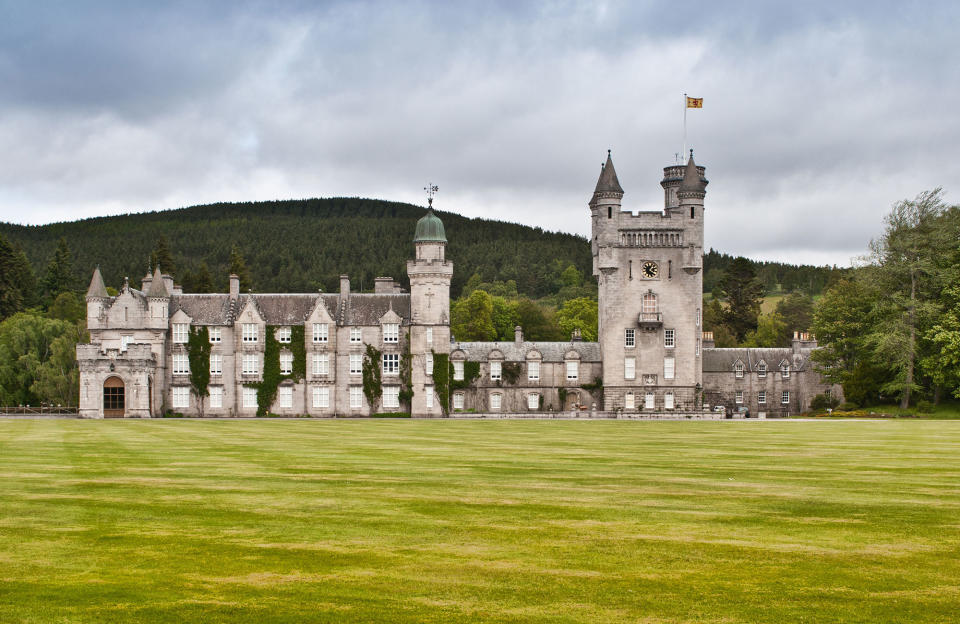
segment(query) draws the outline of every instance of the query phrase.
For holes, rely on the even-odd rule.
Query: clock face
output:
[[[658,266],[655,262],[649,261],[642,264],[642,270],[643,276],[649,278],[653,278],[657,276],[659,271]]]

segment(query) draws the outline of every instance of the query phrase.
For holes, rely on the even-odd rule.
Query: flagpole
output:
[[[680,155],[681,165],[686,154],[687,136],[687,95],[685,92],[683,95],[683,112],[684,110],[683,119],[683,148]]]

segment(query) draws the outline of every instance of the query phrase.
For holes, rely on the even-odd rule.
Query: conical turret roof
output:
[[[708,182],[702,178],[693,158],[693,152],[691,149],[689,159],[684,171],[683,177],[678,189],[679,192],[704,192]]]
[[[602,169],[595,189],[595,193],[611,192],[623,194],[624,191],[620,184],[613,164],[610,150],[608,150],[608,157]]]
[[[162,274],[158,265],[155,270],[147,296],[155,298],[164,298],[170,296],[165,286]]]
[[[98,265],[95,269],[86,295],[87,297],[108,298],[108,294]]]

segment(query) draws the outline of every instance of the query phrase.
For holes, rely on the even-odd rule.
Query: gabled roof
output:
[[[411,318],[410,293],[379,294],[361,293],[351,293],[348,298],[344,307],[341,318],[337,319],[339,324],[346,325],[380,325],[380,319],[391,309],[403,319],[404,324],[408,324]]]
[[[519,344],[513,341],[502,342],[463,342],[451,344],[451,355],[458,350],[463,351],[467,361],[486,361],[493,350],[500,351],[504,360],[510,362],[525,362],[528,352],[535,351],[541,355],[544,362],[564,362],[566,353],[573,351],[579,354],[581,362],[600,362],[600,344],[595,342],[529,342],[525,341]]]
[[[610,150],[608,150],[608,157],[601,171],[595,190],[595,194],[600,193],[609,192],[618,193],[622,195],[624,191],[619,182],[612,160]]]
[[[98,265],[95,269],[87,292],[86,297],[105,298],[109,297]]]
[[[807,369],[812,349],[801,349],[797,354],[789,347],[779,348],[715,348],[703,350],[703,372],[722,373],[732,372],[737,361],[743,362],[746,370],[756,371],[756,364],[762,361],[766,363],[775,362],[780,363],[785,360],[790,363],[792,370],[801,371]]]

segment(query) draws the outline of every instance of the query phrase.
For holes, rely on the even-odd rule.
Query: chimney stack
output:
[[[515,328],[515,343],[519,345],[523,343],[523,332],[522,327],[518,325]]]
[[[342,298],[347,298],[350,294],[350,281],[348,275],[340,275],[340,294]]]
[[[239,276],[235,274],[229,274],[229,286],[230,298],[233,300],[237,299],[239,295]]]

